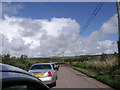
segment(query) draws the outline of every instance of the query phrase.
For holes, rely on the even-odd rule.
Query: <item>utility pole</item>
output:
[[[117,6],[118,18],[118,66],[120,69],[120,0],[117,1]]]

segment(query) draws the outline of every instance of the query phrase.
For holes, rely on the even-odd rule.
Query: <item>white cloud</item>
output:
[[[105,53],[112,53],[116,51],[117,51],[117,44],[110,40],[106,40],[104,41],[99,41],[98,44],[100,46],[100,50]]]
[[[5,3],[2,3],[0,7],[2,7],[2,11],[1,11],[3,15],[9,13],[9,15],[12,14],[18,14],[21,9],[23,9],[23,5],[19,4],[16,4],[8,2],[3,2]]]
[[[114,16],[110,18],[107,22],[103,23],[103,24],[100,29],[92,33],[88,38],[91,40],[96,40],[94,41],[98,40],[102,40],[106,38],[110,35],[118,32],[117,19],[117,15],[115,14]]]
[[[112,17],[106,22],[102,25],[101,30],[103,32],[106,34],[106,33],[110,34],[115,33],[118,31],[117,22],[117,17],[116,19],[117,15],[116,13],[113,17]]]
[[[59,36],[57,35],[60,34],[62,32],[63,33],[64,31],[64,34],[68,35],[69,34],[71,35],[73,33],[78,33],[79,32],[79,28],[80,28],[78,23],[74,20],[70,18],[64,19],[66,18],[54,18],[50,21],[47,21],[43,22],[43,29],[47,30],[49,35],[55,36]],[[65,29],[70,30],[71,34],[70,33],[67,32],[69,31],[65,32],[65,30],[62,29]]]
[[[112,53],[115,51],[117,51],[117,45],[112,43],[114,42],[110,40],[102,40],[104,39],[108,36],[117,32],[117,19],[115,14],[113,17],[103,24],[99,30],[92,33],[89,37],[85,38],[81,37],[79,34],[80,30],[80,26],[76,21],[76,20],[69,18],[52,18],[51,20],[47,20],[39,19],[35,20],[27,18],[10,17],[6,16],[5,17],[5,18],[0,24],[2,24],[2,34],[3,50],[4,52],[3,53],[7,51],[11,52],[11,54],[16,55],[18,56],[22,54],[26,54],[30,56],[30,57],[39,56],[37,57],[44,56],[51,56],[58,55],[56,56],[63,55],[70,55],[89,54],[99,54],[103,52],[108,53]]]
[[[29,45],[30,44],[25,44],[23,39],[19,38],[13,38],[10,44],[11,49],[10,47],[10,49],[14,51],[23,51],[28,49]]]

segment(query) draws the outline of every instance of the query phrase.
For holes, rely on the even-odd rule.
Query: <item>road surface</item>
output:
[[[103,84],[100,82],[92,78],[88,77],[85,75],[79,72],[68,67],[67,67],[63,66],[65,67],[60,67],[60,70],[56,73],[58,73],[58,77],[56,86],[52,88],[110,88],[110,87],[104,84]]]

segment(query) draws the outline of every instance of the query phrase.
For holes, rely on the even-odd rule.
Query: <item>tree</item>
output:
[[[10,54],[3,54],[2,56],[2,60],[10,60]]]

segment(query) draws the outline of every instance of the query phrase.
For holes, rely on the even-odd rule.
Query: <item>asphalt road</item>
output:
[[[58,77],[56,86],[52,88],[110,88],[110,87],[92,78],[88,77],[85,75],[79,72],[68,67],[60,67],[60,70],[56,73],[58,73]]]

